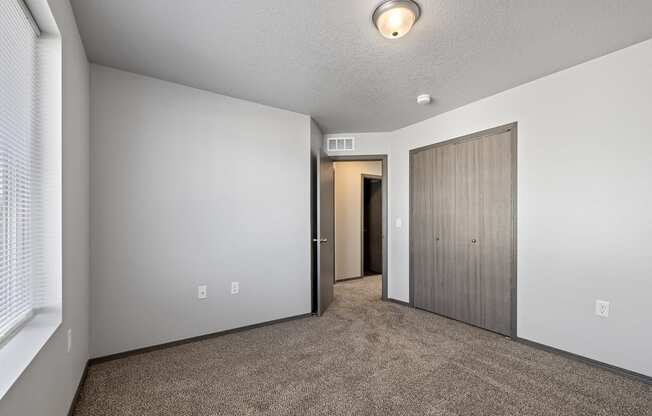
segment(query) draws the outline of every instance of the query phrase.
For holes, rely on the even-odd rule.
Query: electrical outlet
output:
[[[595,309],[595,314],[598,316],[602,317],[607,318],[609,314],[609,309],[610,303],[607,301],[600,300],[596,300]]]
[[[207,297],[207,286],[205,285],[201,285],[199,286],[198,287],[198,299],[206,299]]]
[[[231,294],[234,295],[239,293],[239,282],[231,282]]]
[[[67,352],[69,353],[71,352],[72,344],[72,330],[69,328],[67,332]]]

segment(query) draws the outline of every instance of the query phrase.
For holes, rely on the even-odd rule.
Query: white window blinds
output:
[[[37,282],[44,271],[42,251],[43,242],[41,236],[42,225],[41,204],[42,170],[38,41],[39,33],[21,0],[1,0],[0,5],[0,235],[1,240],[0,251],[0,343],[5,340],[35,313],[38,307],[39,291]]]

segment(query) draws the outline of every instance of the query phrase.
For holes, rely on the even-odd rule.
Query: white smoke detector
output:
[[[432,99],[430,95],[428,94],[422,94],[417,97],[417,103],[421,105],[426,105],[431,103],[432,101]]]

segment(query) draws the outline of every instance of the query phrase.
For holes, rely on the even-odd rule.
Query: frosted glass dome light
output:
[[[420,8],[413,0],[387,0],[379,5],[375,10],[372,17],[374,23],[383,37],[390,39],[397,39],[402,37],[410,31],[414,24],[418,19],[420,15]]]

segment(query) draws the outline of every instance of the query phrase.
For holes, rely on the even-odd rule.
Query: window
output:
[[[0,343],[8,339],[40,309],[42,298],[44,263],[43,221],[42,208],[44,172],[41,133],[41,102],[38,47],[39,31],[21,0],[3,0],[0,4],[0,229],[1,240],[0,247]]]
[[[0,0],[0,401],[62,324],[62,69],[61,36],[47,0],[28,0],[31,9],[38,18],[38,25],[22,0]]]

